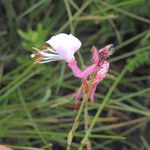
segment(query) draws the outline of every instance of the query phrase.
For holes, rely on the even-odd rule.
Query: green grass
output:
[[[150,32],[149,27],[150,23],[149,16],[149,6],[147,1],[143,0],[128,0],[124,1],[114,0],[109,1],[91,0],[86,0],[82,1],[72,0],[57,1],[51,0],[30,0],[27,2],[23,0],[18,1],[4,0],[0,4],[1,11],[0,18],[1,23],[0,40],[0,115],[0,143],[16,150],[37,150],[60,149],[66,149],[67,145],[67,137],[68,133],[72,127],[74,120],[78,112],[73,111],[74,93],[80,86],[80,81],[73,77],[65,62],[56,62],[40,65],[34,64],[30,57],[32,51],[31,47],[40,47],[51,36],[61,32],[72,33],[81,40],[83,44],[76,56],[82,69],[91,63],[91,47],[94,45],[100,48],[110,43],[114,44],[115,51],[110,60],[110,68],[109,72],[113,77],[113,79],[107,78],[99,85],[95,97],[95,102],[92,106],[89,102],[87,107],[82,109],[79,125],[75,133],[71,148],[74,149],[87,149],[91,147],[94,150],[110,150],[115,149],[126,150],[150,150],[149,138],[150,104],[149,99],[150,95],[149,80],[150,48],[149,44],[150,40]]]

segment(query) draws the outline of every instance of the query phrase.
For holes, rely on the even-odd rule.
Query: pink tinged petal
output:
[[[105,60],[103,64],[99,69],[99,70],[96,75],[93,81],[90,91],[90,99],[91,103],[94,103],[94,97],[97,85],[105,78],[106,74],[108,71],[109,67],[109,63],[106,61]]]
[[[98,63],[99,61],[99,56],[97,48],[93,46],[92,49],[92,62],[94,63]]]
[[[97,73],[93,82],[93,84],[97,84],[101,82],[105,77],[107,75],[103,74]]]
[[[61,33],[55,36],[51,37],[51,39],[49,39],[46,43],[53,47],[53,48],[60,56],[64,58],[67,62],[73,59],[74,59],[74,54],[81,46],[81,41],[77,38],[74,36],[70,34],[70,35],[63,33]]]
[[[109,62],[105,61],[104,61],[102,65],[100,67],[98,72],[97,73],[97,74],[106,75],[107,71],[108,73],[109,66]]]
[[[108,71],[109,67],[109,63],[106,61],[105,60],[103,64],[99,69],[99,70],[96,75],[93,82],[94,84],[98,84],[100,82],[105,78],[106,74]]]

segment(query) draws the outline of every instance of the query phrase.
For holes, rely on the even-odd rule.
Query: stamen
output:
[[[37,51],[38,52],[42,51],[37,48],[33,47],[32,47],[32,49]]]
[[[38,51],[38,53],[31,54],[31,58],[34,58],[36,56],[41,56],[41,55]]]
[[[34,62],[33,64],[35,64],[40,62],[44,59],[41,57],[39,58],[37,58]]]
[[[45,52],[49,51],[55,53],[56,53],[55,50],[54,50],[51,48],[47,46],[48,47],[43,46],[47,49],[41,50],[37,49],[39,48],[32,47],[33,50],[35,50],[40,53],[41,52]]]
[[[35,54],[31,54],[31,58],[34,58],[35,56]]]
[[[56,53],[56,51],[51,48],[47,48],[47,50],[49,50],[51,52]]]

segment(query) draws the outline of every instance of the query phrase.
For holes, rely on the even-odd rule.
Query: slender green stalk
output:
[[[88,104],[86,103],[84,110],[84,126],[85,134],[88,129],[89,116],[88,113]],[[87,150],[91,150],[92,149],[92,145],[89,139],[87,139],[87,143],[86,144]]]
[[[19,80],[23,79],[25,75],[26,77],[27,73],[28,75],[31,70],[31,68],[32,70],[35,65],[33,65],[35,64],[31,65],[28,67],[25,66],[26,68],[22,74],[18,75],[18,77],[14,80],[12,81],[2,89],[1,88],[0,94],[10,89],[15,83],[19,82]]]
[[[141,135],[141,139],[143,143],[143,145],[144,145],[146,150],[150,150],[150,145],[148,141],[142,136]]]
[[[67,145],[68,143],[67,147],[67,150],[71,150],[71,146],[72,142],[75,132],[79,125],[79,119],[84,107],[86,104],[89,98],[89,92],[85,94],[82,102],[79,109],[77,114],[75,118],[75,120],[71,129],[68,134]]]
[[[28,117],[32,122],[34,128],[37,133],[41,139],[42,141],[45,145],[49,145],[50,146],[50,145],[43,136],[40,132],[40,131],[35,122],[34,121],[34,120],[27,106],[23,96],[22,95],[21,91],[18,87],[17,93],[18,91],[18,95],[20,99],[24,109],[25,109],[26,112]],[[50,150],[50,148],[49,146],[49,150]]]
[[[89,99],[90,93],[89,89],[90,89],[92,82],[95,76],[95,72],[91,77],[88,84],[88,89],[87,93],[84,94],[82,103],[81,104],[77,114],[75,118],[75,120],[71,129],[68,134],[67,145],[67,150],[70,150],[71,148],[72,141],[74,136],[75,132],[79,125],[79,119],[84,107],[85,107]]]
[[[19,15],[18,19],[21,19],[28,14],[32,12],[43,4],[49,1],[47,0],[41,0],[39,1],[30,7],[21,14]]]
[[[36,71],[34,71],[25,77],[20,81],[19,81],[11,87],[3,94],[2,94],[0,98],[0,102],[3,100],[11,93],[22,84],[33,76],[37,74],[37,72],[38,74],[41,69],[40,69]]]
[[[138,34],[135,36],[123,42],[119,45],[115,47],[115,51],[116,50],[123,48],[123,47],[128,45],[138,40],[144,36],[149,32],[149,30],[145,30],[147,31],[144,31],[139,34]]]
[[[74,30],[73,23],[72,15],[71,11],[68,0],[64,0],[64,1],[66,8],[69,20],[70,31],[73,35],[74,34]]]
[[[117,7],[113,5],[111,5],[107,3],[100,1],[98,2],[105,6],[109,8],[114,9],[116,11],[128,16],[137,20],[150,24],[150,20],[141,16],[139,16],[135,14],[129,12],[119,8],[120,7]]]
[[[70,7],[68,0],[64,0],[64,1],[66,8],[69,20],[69,25],[71,34],[75,35],[74,34],[75,30],[74,32],[73,20],[75,16],[78,16],[78,13],[76,13],[73,17],[72,15]],[[78,52],[78,55],[82,66],[84,67],[85,65],[82,57],[80,52]],[[80,10],[78,11],[80,12]],[[80,14],[81,13],[79,13],[79,14]]]
[[[125,96],[121,98],[115,100],[118,102],[121,102],[125,100],[128,100],[129,98],[136,97],[143,94],[150,92],[150,88],[146,88],[144,89],[139,91]],[[112,103],[114,102],[109,102]]]
[[[93,0],[87,0],[77,12],[73,15],[73,19],[79,16],[84,10],[85,9],[89,6],[90,2],[91,4]],[[68,27],[69,23],[69,21],[67,21],[59,30],[57,33],[59,33],[63,31]]]
[[[133,51],[123,54],[119,56],[115,57],[111,59],[110,58],[110,62],[113,62],[127,58],[133,55],[135,55],[139,53],[141,53],[148,50],[150,47],[150,46],[145,46],[147,47],[143,47]]]

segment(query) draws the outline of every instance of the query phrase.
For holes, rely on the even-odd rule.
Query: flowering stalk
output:
[[[90,93],[90,91],[88,91],[83,97],[83,101],[82,101],[76,116],[72,127],[68,134],[67,145],[67,150],[70,150],[71,148],[72,141],[74,136],[75,132],[79,125],[79,121],[81,121],[79,119],[81,114],[83,110],[83,109],[87,103],[89,99]],[[89,82],[88,87],[90,87],[92,83],[95,76],[96,75],[93,75]]]
[[[70,150],[72,141],[74,136],[75,132],[79,125],[79,119],[83,109],[87,102],[88,102],[89,98],[92,103],[94,102],[94,96],[96,88],[98,84],[99,83],[103,80],[107,73],[109,68],[109,64],[105,59],[109,57],[109,56],[113,53],[108,50],[112,47],[112,45],[108,45],[99,51],[101,55],[100,59],[99,61],[98,53],[96,48],[94,48],[93,53],[93,55],[92,60],[95,66],[92,65],[81,73],[78,69],[78,76],[81,77],[80,75],[84,72],[86,72],[84,77],[86,78],[91,74],[91,70],[93,71],[92,74],[92,75],[88,83],[88,91],[83,94],[83,100],[80,106],[79,110],[77,114],[73,125],[70,131],[69,131],[67,143],[67,150]],[[83,89],[80,88],[76,96],[77,96],[78,99],[75,101],[76,107],[74,108],[77,108],[77,104],[79,100],[80,97],[81,99],[81,94],[84,93],[80,91]]]
[[[128,65],[126,65],[122,70],[117,78],[114,82],[109,89],[109,90],[106,95],[99,107],[89,127],[83,139],[80,144],[79,150],[82,150],[84,145],[85,145],[86,142],[91,133],[94,126],[95,125],[98,118],[101,114],[107,103],[116,87],[119,83],[120,81],[127,72],[128,70]]]
[[[78,104],[80,99],[83,98],[83,101],[82,101],[71,130],[70,131],[68,135],[68,143],[67,150],[71,150],[70,149],[74,134],[79,124],[79,119],[81,114],[84,107],[90,98],[91,103],[95,102],[94,101],[94,96],[96,89],[97,85],[104,79],[108,71],[109,67],[109,62],[105,59],[109,58],[112,53],[111,49],[113,45],[111,44],[108,45],[98,51],[96,47],[92,47],[93,54],[92,55],[92,64],[84,70],[80,70],[80,69],[77,64],[77,62],[74,56],[75,52],[81,47],[81,43],[79,39],[74,36],[70,34],[61,33],[51,38],[46,42],[46,46],[44,50],[40,50],[36,48],[32,48],[37,51],[37,52],[31,55],[32,58],[37,57],[38,57],[35,61],[34,63],[46,63],[54,61],[63,60],[67,62],[68,66],[72,71],[74,76],[81,79],[82,83],[81,87],[78,91],[75,97],[74,109],[78,109]]]

